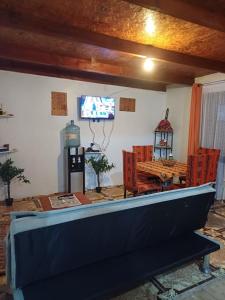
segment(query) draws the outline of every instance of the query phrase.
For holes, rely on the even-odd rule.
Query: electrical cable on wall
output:
[[[101,145],[101,149],[104,149],[104,145],[106,137],[105,130],[105,120],[103,120],[103,125],[102,129],[103,135],[103,140]]]
[[[114,121],[112,121],[112,125],[108,138],[108,140],[105,146],[102,150],[102,151],[106,151],[110,143],[112,134],[114,127]]]
[[[103,140],[101,146],[101,151],[104,152],[106,151],[111,141],[112,131],[113,133],[114,127],[114,121],[112,121],[112,126],[109,134],[107,143],[106,144],[104,148],[104,145],[106,137],[105,130],[105,120],[103,120],[103,129],[102,127],[103,133]],[[124,89],[117,91],[106,96],[108,97],[112,97],[114,95],[118,94],[127,90],[129,90],[129,88],[124,88]]]
[[[93,129],[91,127],[91,122],[89,118],[89,128],[92,134],[92,143],[95,144],[95,133]]]
[[[112,121],[112,126],[108,136],[107,142],[106,139],[105,124],[105,120],[103,120],[103,124],[102,128],[103,138],[101,145],[96,143],[95,140],[95,133],[92,127],[91,126],[91,121],[89,118],[89,128],[92,134],[92,141],[91,146],[95,145],[99,150],[99,151],[104,152],[106,151],[111,141],[112,131],[113,133],[114,127],[114,121]],[[119,94],[127,90],[129,90],[129,88],[124,88],[124,89],[111,93],[107,96],[105,97],[112,97],[114,95]],[[99,118],[98,123],[100,120]],[[106,140],[106,145],[105,143]]]
[[[92,140],[91,147],[95,145],[98,149],[99,151],[103,151],[101,149],[101,146],[97,143],[95,141],[95,132],[91,126],[91,122],[89,119],[89,128],[92,134]]]

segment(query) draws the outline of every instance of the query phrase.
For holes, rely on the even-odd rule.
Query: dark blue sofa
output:
[[[7,277],[12,288],[15,300],[51,300],[74,299],[78,300],[107,299],[115,295],[126,291],[144,282],[153,276],[169,269],[210,253],[219,249],[219,244],[195,232],[205,225],[209,209],[213,202],[215,190],[209,185],[142,196],[134,198],[81,206],[72,208],[40,213],[13,213],[7,243]]]

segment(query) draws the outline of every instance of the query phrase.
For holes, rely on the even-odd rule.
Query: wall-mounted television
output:
[[[115,99],[110,97],[90,96],[84,95],[80,97],[80,118],[83,119],[104,119],[113,120],[115,116]]]

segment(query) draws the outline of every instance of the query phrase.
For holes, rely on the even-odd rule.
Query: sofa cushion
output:
[[[27,286],[22,289],[22,295],[24,300],[48,300],[52,299],[57,300],[67,299],[86,300],[105,300],[119,293],[124,292],[149,279],[153,276],[169,269],[185,263],[190,260],[202,256],[219,249],[219,245],[195,233],[192,233],[168,240],[164,243],[127,253],[120,256],[109,258],[59,275],[45,280],[39,281]]]

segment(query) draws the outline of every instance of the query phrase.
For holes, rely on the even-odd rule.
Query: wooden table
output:
[[[52,195],[47,195],[41,196],[40,195],[39,200],[44,211],[60,209],[62,208],[52,208],[49,198],[51,196],[58,195],[58,196],[61,194],[54,194]],[[81,192],[75,192],[77,193],[73,193],[81,203],[82,204],[91,204],[92,202]],[[65,208],[67,207],[66,205]]]
[[[165,182],[172,179],[173,177],[177,177],[186,175],[187,169],[187,165],[184,163],[178,162],[177,161],[175,165],[170,167],[166,166],[163,165],[161,161],[148,161],[144,162],[138,162],[137,165],[137,169],[138,171],[142,171],[146,173],[148,173],[152,175],[158,176],[162,182]]]

